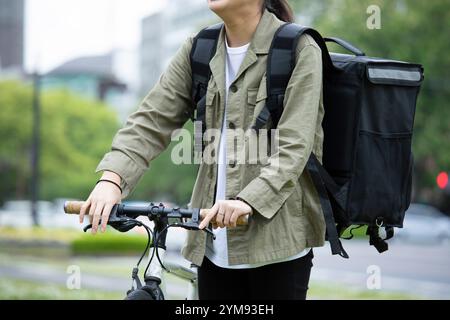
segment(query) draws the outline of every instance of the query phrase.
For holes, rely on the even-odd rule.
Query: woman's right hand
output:
[[[80,211],[80,223],[83,223],[86,213],[88,213],[90,221],[92,225],[92,234],[97,234],[98,229],[101,218],[101,230],[104,234],[106,230],[107,223],[112,209],[115,205],[121,202],[122,196],[121,190],[115,185],[109,182],[100,182],[95,187],[82,207]],[[121,181],[121,177],[115,173],[111,172],[104,172],[102,179],[110,180],[120,185]]]

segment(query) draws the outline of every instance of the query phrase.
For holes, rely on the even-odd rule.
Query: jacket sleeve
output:
[[[284,110],[278,125],[278,134],[279,144],[277,152],[270,157],[268,165],[262,168],[259,176],[253,180],[236,196],[249,204],[255,211],[268,219],[272,218],[295,190],[295,186],[306,165],[314,146],[315,134],[317,129],[321,99],[322,95],[323,79],[322,53],[317,44],[309,36],[304,38],[305,45],[299,45],[297,49],[297,62],[286,91],[284,103]]]
[[[127,197],[137,184],[139,180],[148,168],[151,161],[167,148],[170,143],[172,132],[185,124],[189,117],[187,112],[191,105],[191,77],[190,54],[193,38],[189,37],[172,60],[168,67],[154,87],[141,103],[137,111],[130,115],[124,127],[115,135],[110,152],[106,154],[96,168],[96,172],[105,171],[113,171],[122,178],[123,198]]]

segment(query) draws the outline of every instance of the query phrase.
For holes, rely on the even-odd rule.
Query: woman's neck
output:
[[[227,18],[223,18],[225,26],[227,40],[229,47],[239,47],[248,44],[251,40],[256,30],[262,16],[261,12],[257,12],[255,13],[238,16],[234,15]]]

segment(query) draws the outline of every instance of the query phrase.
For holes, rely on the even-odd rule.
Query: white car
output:
[[[44,201],[37,201],[38,209],[38,218],[39,226],[46,228],[80,228],[76,217],[64,214],[63,207],[64,199],[59,199],[54,202]],[[31,201],[25,200],[18,201],[7,201],[1,209],[0,207],[0,227],[32,227],[33,223],[31,215]]]
[[[395,239],[403,240],[411,242],[426,243],[450,243],[450,217],[445,215],[435,208],[427,205],[419,204],[412,204],[405,214],[404,227],[401,229],[396,229]]]

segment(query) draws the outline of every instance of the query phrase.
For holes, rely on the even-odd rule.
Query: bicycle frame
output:
[[[145,274],[145,278],[153,278],[160,279],[163,286],[163,292],[165,288],[163,280],[163,271],[176,276],[181,279],[188,281],[189,285],[188,289],[187,300],[198,300],[197,273],[178,264],[165,262],[166,242],[168,221],[168,217],[157,217],[154,219],[155,225],[155,236],[158,240],[156,247],[152,246],[149,252],[148,257],[150,263],[147,274]],[[152,259],[155,250],[157,250],[159,258],[158,260]],[[163,270],[162,264],[167,269]],[[190,266],[194,268],[194,265]]]
[[[188,299],[198,299],[197,278],[197,273],[182,266],[175,264],[167,264],[169,268],[163,263],[166,250],[166,242],[167,230],[171,227],[180,227],[189,230],[196,230],[200,231],[199,224],[201,216],[200,209],[165,208],[163,204],[157,205],[150,203],[149,205],[139,206],[120,204],[114,206],[109,216],[108,225],[122,232],[126,232],[137,226],[142,226],[146,228],[150,240],[150,234],[153,234],[154,241],[151,245],[147,245],[146,249],[133,272],[133,287],[128,293],[135,291],[134,283],[139,290],[141,284],[138,274],[139,270],[138,268],[149,247],[148,264],[144,274],[146,285],[149,282],[156,288],[160,289],[159,286],[163,281],[163,270],[189,282],[189,286]],[[64,206],[64,211],[68,214],[79,214],[82,206],[84,202],[66,202]],[[155,223],[154,232],[147,226],[135,219],[140,216],[146,216]],[[245,218],[238,221],[239,225],[247,224],[248,220]],[[180,221],[169,225],[169,218]],[[202,231],[207,232],[214,236],[211,229],[207,228]],[[83,229],[86,231],[93,226],[89,225]],[[183,221],[183,219],[191,219],[188,221]],[[158,259],[154,260],[155,254]],[[164,299],[163,294],[161,298]]]

